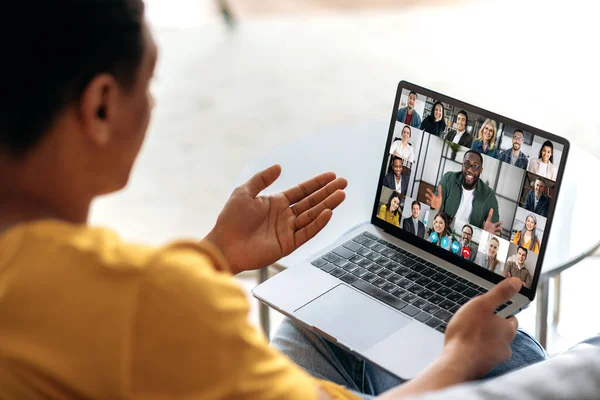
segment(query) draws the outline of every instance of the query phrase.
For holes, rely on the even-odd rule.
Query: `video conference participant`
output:
[[[463,254],[463,258],[473,262],[475,260],[477,252],[477,248],[475,246],[472,242],[473,235],[474,231],[470,225],[464,225],[461,231],[461,241],[462,249],[461,254]],[[465,248],[468,248],[468,257],[465,257]]]
[[[526,269],[525,264],[527,258],[528,252],[526,248],[519,246],[516,256],[505,264],[504,270],[502,275],[506,278],[513,277],[519,277],[526,287],[531,287],[532,280],[532,276],[528,270]]]
[[[390,154],[399,157],[408,162],[412,164],[415,160],[413,147],[408,143],[412,135],[410,126],[406,125],[402,128],[401,135],[401,140],[395,140],[392,144],[390,148]]]
[[[556,181],[558,169],[553,163],[553,143],[549,140],[544,142],[540,150],[538,159],[533,159],[529,164],[528,171],[532,172],[543,177],[551,180]]]
[[[419,128],[422,122],[421,117],[414,109],[417,98],[417,94],[411,91],[408,96],[408,103],[407,107],[402,108],[398,110],[397,117],[397,121],[411,126],[417,128]]]
[[[476,151],[487,156],[495,158],[498,154],[498,150],[496,146],[497,131],[497,127],[496,122],[490,119],[486,119],[479,131],[478,135],[476,139],[473,143],[471,148]]]
[[[378,217],[381,219],[398,227],[400,227],[400,195],[396,192],[392,192],[387,203],[380,206]]]
[[[455,220],[467,221],[471,224],[493,234],[500,234],[503,222],[499,222],[498,203],[495,193],[487,184],[479,179],[483,169],[483,156],[474,150],[470,150],[465,153],[461,172],[448,172],[444,174],[435,193],[427,188],[426,194],[427,202],[433,208],[454,216]]]
[[[529,161],[528,156],[521,151],[521,146],[524,139],[524,134],[522,130],[516,129],[513,134],[512,142],[513,144],[512,148],[503,151],[499,154],[497,158],[501,161],[508,163],[516,167],[523,169],[527,169]]]
[[[444,120],[445,109],[442,102],[436,101],[433,107],[432,113],[425,118],[424,119],[420,126],[420,129],[437,137],[441,137],[444,132],[446,128],[446,124]]]
[[[433,221],[433,231],[429,236],[428,241],[435,244],[439,247],[449,250],[452,242],[452,238],[448,235],[449,225],[449,218],[447,214],[443,212],[438,212]]]
[[[410,233],[415,235],[421,238],[425,238],[425,225],[419,219],[420,214],[421,210],[421,204],[416,200],[412,202],[411,209],[412,214],[410,218],[404,219],[403,224],[403,229]]]
[[[466,132],[468,121],[468,116],[466,111],[460,110],[455,117],[456,131],[454,130],[449,131],[445,139],[458,144],[467,148],[471,148],[473,142],[473,138],[470,134]]]
[[[403,159],[397,157],[393,157],[391,167],[391,171],[384,177],[383,184],[384,186],[403,194],[406,195],[408,187],[409,178],[402,175],[403,167]]]
[[[549,197],[545,194],[546,186],[544,180],[541,178],[537,178],[534,185],[534,189],[529,191],[526,197],[523,207],[527,210],[544,217],[548,217],[547,216],[549,205]]]
[[[513,243],[523,247],[535,253],[539,253],[540,244],[540,240],[536,236],[537,219],[534,214],[529,214],[526,219],[526,221],[521,231],[516,233],[513,239]]]
[[[488,270],[497,274],[502,275],[504,265],[497,257],[498,252],[500,244],[499,239],[495,237],[491,237],[489,241],[487,250],[485,253],[479,252],[475,262],[479,265]]]

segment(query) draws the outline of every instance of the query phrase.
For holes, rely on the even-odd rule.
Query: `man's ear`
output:
[[[99,74],[92,79],[85,88],[82,94],[80,104],[80,116],[84,129],[84,133],[89,140],[96,145],[100,146],[104,146],[111,140],[111,123],[113,123],[119,89],[118,84],[113,76],[108,74]]]

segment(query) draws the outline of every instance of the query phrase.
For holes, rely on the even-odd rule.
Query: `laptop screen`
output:
[[[564,139],[411,84],[401,82],[395,104],[394,115],[387,142],[374,212],[376,224],[400,235],[417,245],[494,282],[510,276],[519,277],[524,283],[525,293],[536,284],[548,235],[568,146]]]

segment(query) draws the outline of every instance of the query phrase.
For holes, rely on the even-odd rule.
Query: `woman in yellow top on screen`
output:
[[[539,153],[539,158],[531,160],[529,164],[528,171],[554,181],[556,180],[558,168],[553,164],[553,143],[548,140],[543,143]]]
[[[539,239],[536,236],[535,229],[536,231],[537,221],[534,214],[529,214],[526,219],[525,225],[521,231],[516,233],[513,239],[513,243],[514,243],[536,253],[539,253],[540,243]]]
[[[378,216],[385,221],[394,225],[400,227],[400,195],[396,192],[392,192],[391,196],[386,204],[381,205]]]
[[[490,119],[486,119],[479,131],[478,135],[476,139],[472,145],[472,149],[478,152],[495,158],[498,153],[498,150],[496,145],[497,131],[497,127],[496,122]]]

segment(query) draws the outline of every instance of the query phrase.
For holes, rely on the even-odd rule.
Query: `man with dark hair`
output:
[[[521,150],[522,143],[524,139],[524,134],[522,130],[516,129],[513,134],[512,143],[512,147],[503,151],[498,154],[497,158],[501,161],[508,163],[516,167],[523,169],[527,169],[528,163],[528,157]]]
[[[469,225],[464,225],[461,232],[461,239],[462,249],[461,253],[465,259],[473,262],[475,259],[477,254],[478,248],[472,241],[474,232],[473,228]],[[468,248],[468,251],[464,250]]]
[[[464,110],[459,110],[455,118],[456,130],[450,130],[447,135],[445,139],[452,142],[468,148],[470,149],[472,145],[473,141],[473,137],[468,133],[466,131],[468,124],[468,113]]]
[[[465,153],[461,172],[446,172],[442,177],[435,193],[428,188],[426,192],[427,201],[433,208],[444,212],[454,217],[455,220],[466,221],[482,229],[494,234],[500,234],[503,222],[499,222],[498,203],[495,193],[486,183],[480,180],[480,176],[483,170],[483,158],[480,153],[470,150]]]
[[[415,92],[411,91],[408,96],[407,107],[402,108],[398,110],[397,117],[397,121],[416,128],[419,129],[422,121],[420,116],[417,111],[414,110],[415,104],[417,100],[417,95]]]
[[[539,177],[535,180],[534,189],[529,191],[524,202],[523,207],[527,210],[544,217],[547,217],[549,205],[549,198],[545,193],[546,189],[546,185],[543,179]]]
[[[532,277],[530,273],[525,266],[526,258],[527,260],[528,251],[524,246],[518,246],[517,253],[514,258],[506,263],[504,269],[503,276],[506,278],[512,277],[516,277],[520,278],[523,283],[525,287],[530,288],[532,281]]]
[[[403,229],[410,233],[415,235],[421,238],[425,238],[425,227],[423,223],[419,219],[420,214],[421,210],[421,204],[416,200],[412,202],[411,209],[411,217],[404,219],[403,224]]]

